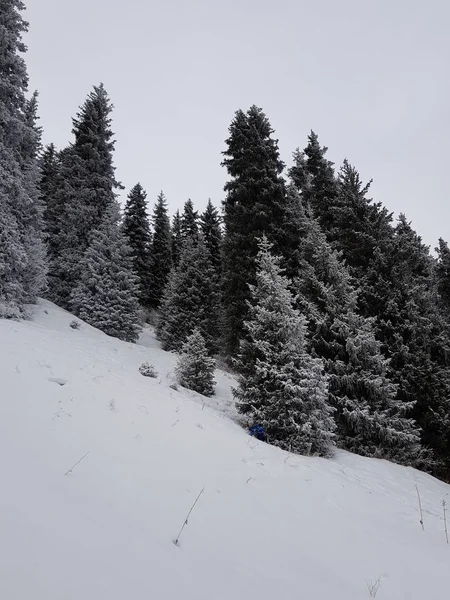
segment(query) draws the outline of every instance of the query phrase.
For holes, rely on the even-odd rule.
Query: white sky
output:
[[[395,212],[405,212],[426,243],[434,246],[439,235],[450,240],[450,185],[449,181],[450,93],[450,3],[446,0],[309,0],[126,0],[27,0],[26,18],[30,23],[27,60],[32,86],[40,91],[40,112],[45,142],[53,141],[61,148],[71,139],[71,119],[93,85],[104,82],[114,104],[113,125],[117,140],[115,158],[118,177],[128,190],[139,180],[146,189],[151,207],[159,190],[164,189],[172,212],[190,197],[201,210],[209,197],[219,207],[227,172],[220,166],[221,154],[234,111],[255,104],[263,108],[275,129],[283,159],[290,165],[292,152],[297,146],[304,147],[309,129],[315,129],[323,145],[329,146],[328,157],[339,165],[345,156],[358,168],[364,180],[374,178],[373,196]]]

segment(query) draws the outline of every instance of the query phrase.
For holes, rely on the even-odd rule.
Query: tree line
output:
[[[202,215],[190,199],[171,217],[162,191],[148,217],[146,192],[139,182],[129,191],[123,212],[118,199],[122,186],[115,176],[111,102],[103,85],[93,87],[73,120],[73,142],[59,151],[51,144],[43,148],[37,112],[38,94],[29,95],[22,34],[26,31],[21,0],[9,0],[2,5],[0,25],[4,42],[0,48],[0,317],[26,317],[27,306],[41,294],[112,336],[131,342],[137,341],[145,318],[155,319],[157,335],[164,350],[186,353],[188,339],[211,370],[211,357],[223,356],[237,372],[238,382],[234,392],[238,411],[263,428],[267,441],[290,451],[331,456],[335,445],[364,455],[416,466],[448,479],[450,475],[450,255],[448,244],[440,238],[435,258],[403,214],[396,221],[386,207],[370,198],[370,183],[363,183],[356,168],[346,160],[337,170],[313,131],[302,150],[296,149],[289,169],[281,162],[277,139],[266,115],[257,106],[235,112],[221,161],[228,174],[221,211],[209,201]]]

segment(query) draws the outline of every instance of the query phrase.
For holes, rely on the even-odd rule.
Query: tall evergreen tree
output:
[[[74,143],[60,154],[59,181],[55,201],[63,209],[58,227],[59,233],[55,242],[58,254],[52,261],[50,271],[50,296],[57,304],[70,309],[70,294],[77,284],[81,275],[81,261],[90,243],[92,231],[99,227],[107,210],[114,202],[116,189],[120,186],[114,176],[113,156],[114,144],[111,128],[111,117],[112,105],[102,83],[90,93],[73,122]]]
[[[450,401],[450,333],[438,309],[433,288],[433,261],[427,248],[402,214],[397,224],[391,244],[378,250],[368,270],[367,278],[363,282],[362,292],[366,300],[364,308],[373,311],[376,319],[378,336],[389,359],[390,376],[398,386],[398,398],[404,402],[415,402],[413,414],[422,430],[422,443],[433,450],[437,463],[435,467],[438,471],[450,467]]]
[[[44,222],[47,241],[48,253],[50,260],[55,256],[56,250],[54,246],[58,232],[58,227],[61,217],[61,207],[57,199],[56,194],[58,187],[59,161],[58,153],[53,143],[51,143],[44,148],[40,157],[40,164],[41,176],[39,186],[42,200],[44,207]]]
[[[441,237],[439,240],[439,247],[435,249],[438,257],[435,268],[435,275],[438,298],[439,303],[444,314],[448,322],[450,322],[450,250],[447,243]]]
[[[88,323],[110,335],[125,341],[133,342],[137,341],[141,328],[139,324],[139,281],[133,270],[133,259],[131,250],[119,225],[119,207],[115,201],[107,209],[99,228],[94,230],[91,243],[82,260],[81,277],[72,294],[72,305],[77,315]]]
[[[261,109],[253,105],[246,114],[241,110],[237,111],[229,129],[230,133],[222,164],[227,168],[230,178],[224,187],[227,194],[224,204],[224,217],[225,233],[223,249],[223,269],[226,342],[227,355],[233,356],[238,349],[240,340],[244,333],[244,322],[247,316],[248,284],[255,283],[256,266],[255,261],[258,250],[257,239],[265,234],[274,247],[275,252],[284,253],[284,237],[282,229],[284,220],[285,186],[281,176],[284,166],[279,156],[277,141],[272,137],[273,131],[269,121]]]
[[[393,234],[392,225],[392,214],[380,203],[375,203],[372,199],[367,197],[372,181],[364,185],[357,170],[345,159],[338,176],[338,191],[333,208],[330,209],[333,216],[333,227],[326,231],[327,236],[335,248],[342,252],[353,276],[358,279],[365,277],[369,263],[374,260],[375,252],[387,243],[389,244]]]
[[[220,273],[222,260],[221,253],[222,240],[221,219],[217,209],[212,204],[211,200],[209,199],[205,210],[200,217],[200,227],[204,242],[210,254],[213,265],[217,272]]]
[[[308,454],[330,455],[334,439],[333,411],[328,404],[327,380],[322,361],[309,355],[306,350],[306,321],[293,306],[293,297],[289,290],[289,280],[282,274],[278,259],[270,254],[270,245],[264,237],[257,258],[256,286],[251,287],[252,302],[250,306],[249,318],[245,324],[249,338],[241,342],[240,354],[237,361],[240,373],[239,386],[233,390],[239,411],[250,416],[254,421],[263,427],[269,441],[289,451]]]
[[[204,339],[209,352],[213,354],[218,351],[219,332],[219,312],[220,296],[218,275],[213,266],[210,254],[201,236],[196,244],[193,240],[188,240],[183,246],[183,253],[178,267],[172,271],[162,302],[157,331],[163,349],[179,351],[190,334],[196,329],[200,332]]]
[[[154,208],[152,220],[153,226],[153,239],[151,247],[150,277],[151,285],[149,291],[149,306],[155,309],[159,307],[168,279],[172,264],[172,241],[170,225],[170,220],[168,214],[166,200],[162,190],[158,197]]]
[[[181,217],[178,209],[173,217],[172,224],[172,263],[174,267],[178,266],[180,260],[182,249]]]
[[[319,219],[320,224],[326,232],[332,227],[334,222],[333,213],[333,209],[337,193],[337,184],[334,173],[333,163],[326,158],[327,148],[320,145],[318,137],[312,130],[308,138],[308,143],[303,153],[296,151],[294,154],[295,165],[289,171],[292,181],[297,185],[312,208],[315,216]]]
[[[39,186],[41,175],[39,164],[39,154],[41,150],[41,137],[42,131],[37,123],[38,95],[36,91],[25,104],[25,134],[22,139],[21,158],[25,188],[31,201],[22,219],[23,229],[23,237],[25,249],[28,259],[24,275],[24,281],[28,301],[34,301],[40,293],[46,289],[47,257],[43,233],[44,229],[44,207]]]
[[[132,252],[134,271],[139,279],[139,298],[142,305],[149,308],[149,291],[151,286],[150,271],[150,263],[151,237],[149,220],[147,215],[146,194],[140,183],[137,183],[129,193],[125,207],[122,227],[125,236]]]
[[[194,210],[194,206],[192,200],[188,199],[184,205],[183,212],[181,216],[181,238],[183,242],[190,240],[197,241],[198,237],[199,229],[198,219],[199,220],[198,212]]]
[[[25,7],[21,0],[5,0],[0,11],[0,112],[0,316],[11,317],[22,315],[25,303],[33,302],[45,285],[45,258],[42,239],[42,209],[39,198],[38,187],[37,153],[40,143],[40,131],[36,124],[36,95],[29,102],[26,98],[28,79],[25,62],[22,55],[27,50],[21,38],[28,26],[20,14]]]
[[[333,251],[317,221],[311,216],[294,187],[288,189],[288,211],[286,229],[293,250],[287,265],[297,296],[297,305],[300,311],[308,320],[308,340],[312,352],[323,360],[329,379],[329,402],[334,407],[337,426],[338,443],[343,447],[361,454],[388,458],[409,464],[419,457],[419,436],[414,423],[405,413],[413,406],[400,402],[396,397],[396,386],[387,378],[388,364],[381,352],[380,343],[376,340],[373,320],[359,316],[357,308],[357,292],[352,285],[350,276],[339,255]]]

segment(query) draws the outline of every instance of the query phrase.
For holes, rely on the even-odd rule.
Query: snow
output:
[[[333,460],[293,456],[251,438],[237,425],[229,386],[234,382],[229,373],[217,372],[217,397],[207,399],[185,389],[173,390],[175,355],[161,351],[150,330],[144,330],[140,345],[127,344],[107,336],[83,323],[78,331],[69,326],[74,316],[41,300],[30,323],[0,320],[0,598],[7,600],[90,600],[159,599],[358,600],[370,597],[367,585],[381,577],[377,600],[440,600],[447,597],[450,584],[450,547],[445,540],[441,500],[450,498],[450,486],[415,470],[339,451]],[[204,486],[204,490],[176,547],[173,543],[191,506]],[[146,361],[154,365],[159,374],[157,379],[142,377],[137,368]],[[416,484],[422,499],[425,531],[420,528]]]

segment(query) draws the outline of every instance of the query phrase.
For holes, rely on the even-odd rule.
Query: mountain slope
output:
[[[78,331],[69,326],[73,316],[41,300],[31,322],[0,321],[0,597],[9,600],[44,600],[205,599],[356,600],[370,597],[367,585],[381,577],[377,600],[442,600],[450,588],[450,546],[446,545],[442,513],[442,499],[450,500],[450,487],[418,471],[341,452],[332,460],[293,456],[250,438],[232,419],[231,376],[219,372],[217,398],[205,399],[188,390],[170,388],[177,356],[160,351],[150,331],[146,331],[139,345],[125,344],[82,323]],[[179,548],[172,543],[201,488],[205,488],[181,536]],[[157,379],[142,378],[137,369],[144,360],[154,364],[159,374]],[[424,513],[425,532],[420,525],[415,484],[420,491]]]

